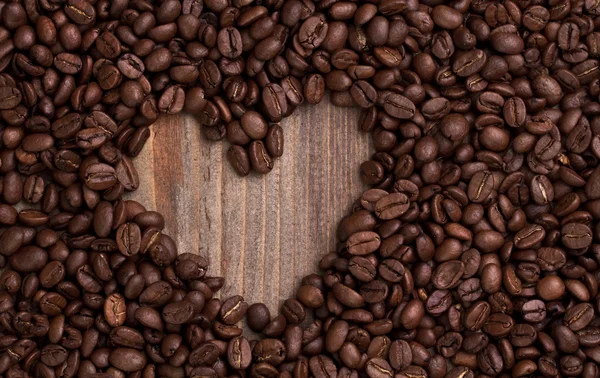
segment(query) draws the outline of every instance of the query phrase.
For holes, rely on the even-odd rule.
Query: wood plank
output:
[[[227,142],[212,143],[202,138],[197,120],[192,116],[186,115],[164,118],[152,127],[152,135],[146,147],[135,161],[140,176],[141,188],[130,196],[151,209],[156,209],[165,215],[167,233],[177,242],[179,252],[199,253],[210,260],[209,275],[226,275],[226,282],[221,297],[242,294],[249,302],[264,301],[275,314],[281,301],[293,294],[302,276],[315,271],[322,255],[335,248],[335,232],[338,222],[364,188],[359,178],[358,166],[373,153],[368,137],[357,130],[358,110],[336,108],[325,101],[317,106],[303,106],[281,123],[285,136],[284,156],[276,160],[274,170],[266,176],[254,174],[244,178],[238,177],[225,160]]]

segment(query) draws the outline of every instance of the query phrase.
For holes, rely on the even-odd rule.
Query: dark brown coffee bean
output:
[[[350,94],[355,103],[364,108],[372,107],[376,100],[377,94],[376,89],[367,82],[363,80],[359,80],[354,83],[350,89]]]
[[[271,121],[275,122],[279,122],[288,111],[288,106],[285,92],[282,87],[274,83],[270,83],[263,89],[262,94],[262,99],[264,106],[266,112]]]
[[[228,150],[227,155],[229,161],[237,173],[243,176],[250,174],[251,165],[249,157],[247,152],[243,147],[239,146],[232,145]]]
[[[321,102],[325,94],[325,81],[323,77],[319,74],[309,74],[306,78],[303,84],[304,97],[308,103],[313,104],[317,104]]]
[[[164,281],[157,281],[148,286],[142,293],[139,298],[140,304],[149,306],[150,307],[158,307],[164,305],[171,298],[173,291],[172,286],[168,283]]]
[[[74,22],[78,24],[85,25],[90,24],[94,22],[96,18],[96,14],[95,9],[92,4],[84,0],[74,0],[69,2],[69,6],[65,7],[65,12],[68,17]]]
[[[179,86],[174,85],[167,88],[163,93],[159,99],[157,104],[157,108],[160,112],[168,114],[175,114],[179,113],[183,109],[185,102],[185,91]]]
[[[271,171],[273,167],[273,161],[266,148],[262,141],[255,141],[250,144],[249,150],[249,154],[250,162],[252,166],[257,172],[265,174]]]
[[[139,227],[136,223],[126,223],[117,228],[117,246],[120,252],[126,256],[130,256],[136,254],[140,251],[141,239],[141,231]]]
[[[565,312],[564,319],[564,324],[574,331],[578,331],[586,327],[592,319],[594,312],[593,308],[590,304],[586,303],[581,303],[572,307]]]
[[[147,358],[143,352],[130,348],[118,348],[112,351],[111,350],[108,360],[111,365],[122,371],[127,372],[134,372],[142,370],[146,365]]]
[[[22,99],[22,95],[20,91],[16,88],[12,87],[3,87],[0,91],[0,109],[4,110],[7,109],[12,109],[16,107],[20,103]]]
[[[312,308],[317,308],[324,304],[324,297],[322,291],[318,288],[314,286],[310,285],[303,285],[298,289],[296,297],[305,307]]]
[[[403,96],[396,94],[391,94],[385,98],[384,103],[384,108],[387,113],[392,116],[396,118],[405,119],[409,119],[414,116],[416,111],[415,106],[410,100]]]
[[[255,359],[259,361],[268,363],[275,366],[280,364],[284,360],[285,356],[285,348],[284,344],[280,341],[276,339],[263,339],[258,342],[254,348],[252,352]]]
[[[182,301],[170,303],[165,306],[162,311],[162,317],[164,321],[168,324],[172,324],[179,325],[187,323],[192,317],[194,312],[194,309],[191,303],[185,300]]]
[[[299,42],[304,48],[309,49],[314,49],[318,47],[324,41],[327,34],[328,29],[328,25],[326,21],[324,16],[313,16],[306,19],[302,24],[299,30],[298,34],[298,38]]]
[[[546,308],[545,304],[541,301],[537,300],[532,300],[525,303],[521,309],[524,319],[531,322],[531,321],[535,322],[537,319],[541,319],[545,318],[546,312]]]
[[[245,369],[250,365],[252,357],[252,353],[250,345],[246,339],[242,336],[238,336],[230,341],[228,347],[227,353],[228,361],[231,366],[236,369]]]
[[[461,77],[467,77],[476,73],[480,71],[484,66],[487,60],[486,54],[481,50],[474,49],[466,52],[460,55],[455,61],[452,67],[453,72],[457,75]]]
[[[258,331],[262,331],[267,325],[270,321],[270,313],[267,306],[261,303],[257,303],[250,306],[247,311],[247,316],[248,326],[253,330]]]
[[[267,123],[261,115],[257,112],[252,111],[248,111],[242,116],[240,120],[242,128],[249,137],[253,139],[263,139],[267,135],[268,127]]]
[[[217,39],[218,48],[222,55],[231,59],[235,59],[242,54],[242,38],[239,31],[232,27],[220,29]]]
[[[564,245],[569,248],[575,249],[579,249],[587,247],[591,244],[592,233],[590,229],[586,225],[578,223],[568,223],[562,227],[561,232],[561,239]]]
[[[133,54],[129,53],[121,56],[117,62],[117,66],[124,76],[130,79],[138,79],[143,75],[145,68],[143,61],[137,56]]]
[[[410,203],[407,196],[402,193],[393,193],[379,199],[375,205],[375,212],[380,219],[392,219],[397,218],[404,214],[410,207]]]
[[[492,312],[483,326],[483,331],[493,337],[500,337],[508,334],[512,329],[514,325],[514,320],[509,316],[505,314],[499,313],[493,313]]]
[[[236,323],[244,317],[248,308],[248,305],[241,296],[234,296],[224,301],[220,311],[221,318],[224,323],[231,325]]]
[[[468,190],[468,195],[470,200],[476,203],[481,203],[486,201],[491,194],[494,187],[494,177],[491,172],[487,171],[480,171],[475,174],[471,179],[469,183]]]

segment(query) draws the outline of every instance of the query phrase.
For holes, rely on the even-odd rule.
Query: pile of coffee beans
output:
[[[600,243],[600,74],[600,2],[591,0],[373,0],[369,1],[255,0],[0,0],[0,376],[8,378],[236,377],[275,378],[345,378],[600,377]],[[265,304],[249,304],[240,296],[217,299],[224,278],[207,276],[208,262],[202,256],[177,252],[174,241],[164,233],[164,217],[122,196],[140,186],[132,158],[139,154],[158,116],[186,111],[198,117],[205,138],[231,142],[227,155],[237,173],[270,172],[274,158],[283,155],[284,131],[277,123],[301,105],[321,102],[327,89],[335,106],[361,106],[360,129],[371,133],[376,153],[360,166],[361,178],[373,187],[362,194],[338,228],[339,248],[320,260],[321,273],[304,276],[295,297],[283,301],[279,313],[272,317]],[[242,322],[261,336],[253,341],[243,335]]]

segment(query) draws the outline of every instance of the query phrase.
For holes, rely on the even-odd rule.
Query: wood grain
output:
[[[210,260],[209,275],[226,275],[226,282],[221,297],[240,294],[250,302],[261,301],[266,303],[272,312],[276,311],[281,301],[290,296],[303,275],[316,271],[318,262],[322,255],[335,248],[335,232],[338,222],[364,188],[359,178],[358,166],[373,153],[368,136],[357,130],[358,110],[337,108],[325,101],[317,106],[303,106],[281,123],[285,136],[284,156],[276,161],[273,171],[265,176],[254,174],[244,178],[237,176],[225,159],[226,142],[211,143],[202,138],[198,122],[190,115],[163,118],[152,127],[152,135],[143,152],[135,161],[140,177],[140,189],[131,196],[148,208],[160,211],[166,217],[166,232],[176,240],[180,252],[198,253]]]

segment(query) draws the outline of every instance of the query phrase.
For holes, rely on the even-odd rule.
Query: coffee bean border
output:
[[[598,252],[600,205],[600,131],[598,127],[600,80],[597,20],[600,9],[595,2],[578,0],[452,1],[447,6],[432,0],[335,1],[169,0],[155,3],[143,0],[26,0],[0,4],[0,92],[2,200],[0,207],[0,267],[0,373],[7,377],[228,377],[359,378],[527,376],[600,376],[600,311]],[[339,248],[320,260],[321,274],[306,275],[294,298],[286,299],[274,319],[264,304],[248,305],[241,296],[216,299],[224,278],[207,276],[208,262],[200,255],[176,252],[175,242],[162,232],[165,218],[134,201],[122,201],[123,194],[140,186],[133,161],[150,135],[149,127],[161,114],[192,113],[198,117],[206,139],[230,141],[227,157],[238,174],[268,173],[284,149],[284,129],[277,124],[303,103],[317,104],[329,89],[333,105],[361,107],[360,129],[370,133],[377,153],[360,167],[362,180],[370,186],[338,228]],[[248,341],[239,325],[243,319],[264,338]]]

